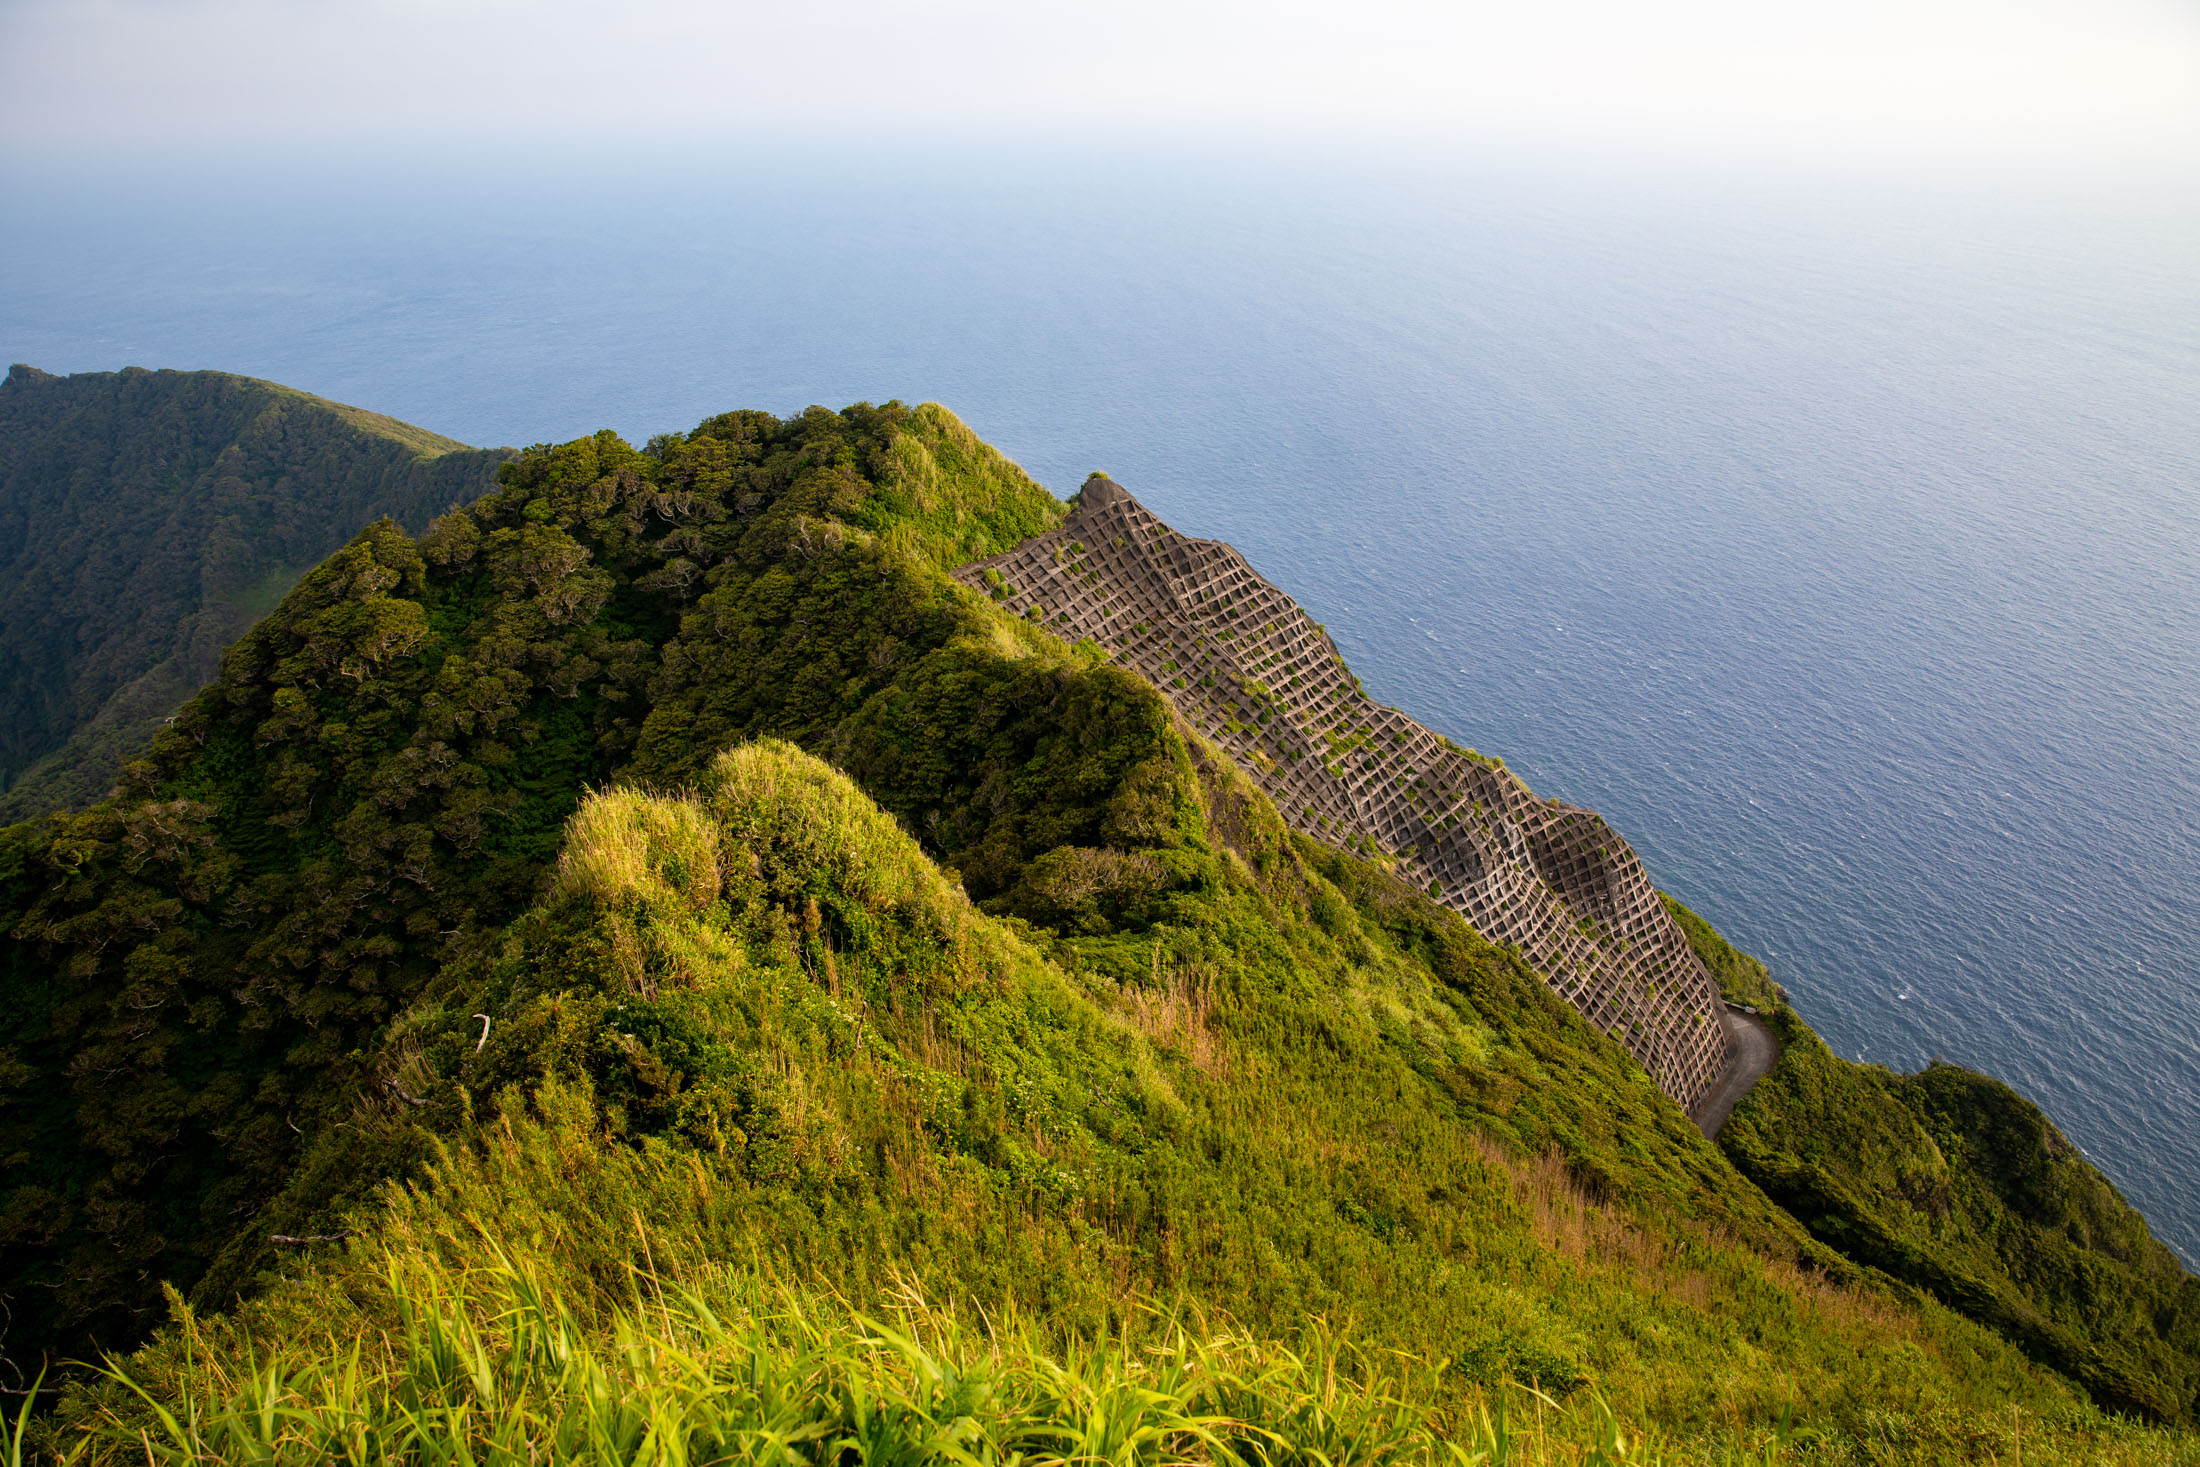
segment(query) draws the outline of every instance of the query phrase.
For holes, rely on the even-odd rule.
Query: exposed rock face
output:
[[[1665,909],[1631,848],[1594,812],[1536,797],[1503,766],[1464,750],[1365,695],[1325,632],[1227,544],[1179,536],[1113,481],[1095,474],[1061,527],[957,572],[960,579],[1070,639],[1089,638],[1157,685],[1192,724],[1233,756],[1295,827],[1322,840],[1394,856],[1400,875],[1465,915],[1490,940],[1514,946],[1576,1009],[1631,1050],[1667,1094],[1689,1108],[1712,1088],[1727,1065],[1729,1047],[1716,986]]]

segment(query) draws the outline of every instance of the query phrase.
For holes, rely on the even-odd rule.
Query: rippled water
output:
[[[1374,694],[1509,762],[1538,788],[1603,810],[1636,845],[1656,878],[1769,962],[1808,1016],[1843,1052],[1909,1068],[1936,1053],[1999,1073],[2039,1100],[2190,1259],[2200,1255],[2200,261],[2196,179],[2021,191],[1327,160],[695,155],[676,159],[142,170],[12,168],[0,231],[0,352],[54,370],[209,365],[266,376],[485,444],[559,439],[608,424],[638,438],[728,407],[938,397],[1060,491],[1106,467],[1180,530],[1230,539],[1331,628]]]

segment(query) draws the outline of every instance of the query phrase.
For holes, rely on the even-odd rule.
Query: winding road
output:
[[[1697,1105],[1691,1115],[1706,1137],[1715,1137],[1741,1099],[1771,1068],[1779,1055],[1779,1045],[1769,1026],[1760,1018],[1726,1005],[1721,1013],[1732,1047],[1730,1063],[1717,1085]]]

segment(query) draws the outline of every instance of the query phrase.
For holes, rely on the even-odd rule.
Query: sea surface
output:
[[[646,154],[0,165],[0,354],[54,371],[204,365],[270,378],[483,444],[555,441],[608,425],[638,441],[731,407],[938,398],[1062,494],[1104,467],[1183,532],[1228,539],[1328,625],[1373,694],[1510,763],[1537,789],[1604,811],[1662,883],[1767,962],[1806,1015],[1842,1053],[1909,1069],[1936,1055],[1997,1073],[2040,1102],[2190,1261],[2200,1253],[2200,178],[2009,183],[1751,175],[1486,156],[877,150],[700,149]]]

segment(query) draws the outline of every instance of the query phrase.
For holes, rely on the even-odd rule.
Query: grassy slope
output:
[[[1196,1350],[1242,1350],[1279,1365],[1278,1336],[1327,1358],[1316,1317],[1354,1322],[1347,1383],[1379,1368],[1410,1409],[1343,1457],[1442,1458],[1431,1432],[1486,1449],[1506,1378],[1534,1379],[1562,1398],[1541,1445],[1562,1455],[1610,1433],[1603,1403],[1676,1455],[1761,1448],[1796,1411],[1813,1454],[1983,1455],[2021,1433],[2035,1458],[2162,1460],[2182,1450],[2173,1439],[2109,1423],[1973,1325],[1795,1263],[1796,1241],[1769,1217],[1758,1247],[1703,1219],[1738,1189],[1684,1127],[1654,1127],[1612,1201],[1595,1197],[1560,1153],[1507,1146],[1447,1074],[1494,1071],[1538,1048],[1578,1050],[1587,1105],[1553,1089],[1557,1116],[1662,1104],[1613,1047],[1511,988],[1524,977],[1440,910],[1339,859],[1291,845],[1256,795],[1225,776],[1203,797],[1266,863],[1223,856],[1187,927],[1155,929],[1160,952],[1251,910],[1292,966],[1241,960],[1225,978],[1162,959],[1129,983],[1049,959],[1046,943],[985,915],[845,776],[781,743],[726,754],[684,796],[613,790],[580,809],[549,891],[495,954],[455,963],[392,1029],[377,1059],[395,1097],[357,1111],[352,1125],[433,1138],[419,1185],[350,1210],[361,1238],[290,1267],[231,1319],[187,1323],[129,1366],[154,1396],[233,1423],[198,1433],[221,1456],[240,1456],[254,1431],[322,1441],[361,1415],[396,1435],[425,1392],[484,1447],[502,1430],[548,1447],[571,1412],[614,1415],[621,1392],[546,1369],[532,1300],[548,1298],[566,1336],[659,1411],[633,1430],[721,1448],[754,1418],[748,1395],[696,1387],[693,1357],[748,1359],[746,1379],[875,1377],[860,1361],[793,1365],[783,1325],[763,1368],[754,1347],[774,1280],[796,1281],[781,1313],[826,1290],[883,1314],[912,1299],[964,1301],[963,1326],[995,1319],[995,1369],[1047,1379],[1046,1359],[1094,1360],[1094,1339],[1123,1337],[1118,1383],[1184,1324]],[[1310,1413],[1320,1380],[1286,1370],[1221,1413],[1307,1446],[1337,1446],[1371,1413],[1364,1390]],[[54,1427],[133,1452],[143,1404],[114,1387],[80,1393]],[[431,1311],[500,1366],[438,1365],[419,1335]],[[978,1451],[1038,1428],[1004,1403],[973,1410]],[[1709,1165],[1705,1186],[1659,1195],[1650,1166],[1672,1151]],[[843,1386],[806,1395],[827,1442],[856,1427]],[[951,1303],[900,1327],[965,1359]],[[1451,985],[1408,956],[1430,937],[1453,945]],[[1089,1408],[1055,1402],[1045,1429],[1091,1431]],[[364,1381],[329,1367],[361,1339],[371,1343]],[[1179,1299],[1202,1314],[1151,1316],[1148,1299]],[[254,1418],[250,1401],[320,1414]],[[1539,1128],[1515,1098],[1515,1132]],[[904,1355],[891,1390],[912,1389]]]
[[[122,803],[0,835],[0,888],[12,908],[0,1232],[19,1342],[127,1341],[149,1316],[144,1275],[192,1282],[202,1307],[254,1298],[223,1330],[258,1352],[305,1347],[330,1320],[394,1317],[381,1249],[400,1246],[449,1293],[494,1254],[477,1221],[603,1322],[637,1255],[681,1281],[752,1262],[870,1299],[894,1279],[1073,1330],[1135,1327],[1141,1298],[1185,1296],[1283,1339],[1316,1314],[1351,1318],[1372,1342],[1456,1363],[1428,1388],[1448,1413],[1504,1377],[1595,1383],[1631,1416],[1701,1439],[1744,1437],[1796,1408],[1839,1449],[1999,1450],[2020,1421],[2062,1443],[2176,1454],[2185,1440],[2117,1430],[1988,1330],[1854,1270],[1743,1180],[1616,1049],[1453,917],[1362,863],[1288,837],[1262,799],[1175,725],[1153,690],[1095,657],[1003,619],[938,572],[1050,524],[1061,508],[936,408],[731,415],[639,455],[607,434],[526,457],[499,494],[414,541],[378,526],[305,580],[135,770]],[[305,1269],[267,1235],[330,1232],[350,1216],[373,1236]],[[832,758],[867,794],[784,746],[717,752],[774,733]],[[608,795],[573,820],[583,787],[623,778],[666,793]],[[175,1384],[175,1336],[140,1363]]]
[[[1778,1066],[1741,1104],[1721,1136],[1721,1145],[1743,1171],[1827,1243],[1994,1327],[2116,1409],[2190,1420],[2200,1388],[2200,1285],[2147,1230],[2144,1220],[2028,1100],[1992,1077],[1941,1062],[1911,1076],[1840,1059],[1815,1035],[1765,978],[1761,965],[1737,953],[1691,913],[1683,925],[1735,999],[1765,1008],[1784,1048]]]
[[[142,748],[163,719],[213,676],[223,647],[273,607],[300,575],[378,514],[418,527],[431,515],[488,488],[500,458],[406,424],[253,379],[209,372],[90,373],[61,378],[18,367],[0,388],[0,545],[0,750],[0,821],[84,804],[104,793],[124,759]]]

